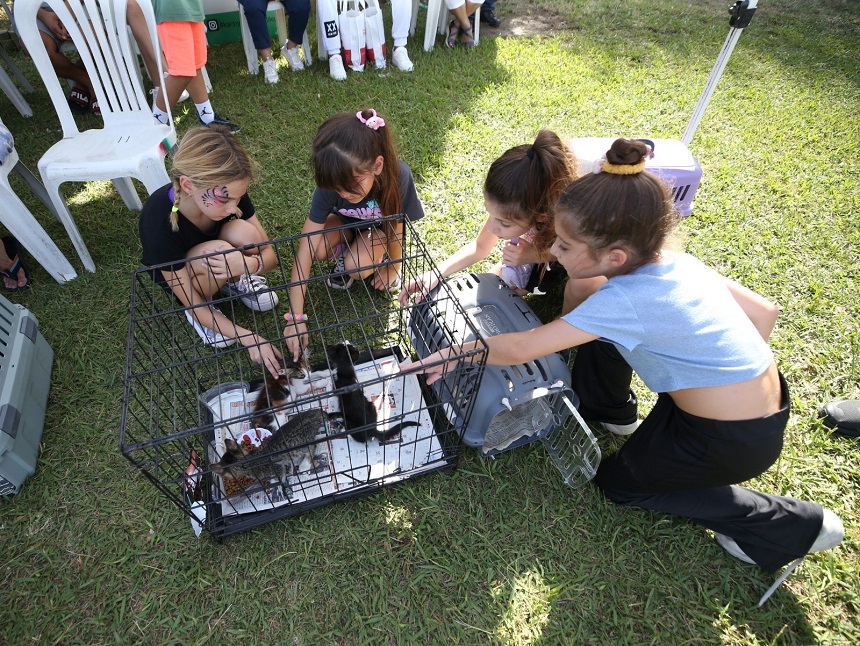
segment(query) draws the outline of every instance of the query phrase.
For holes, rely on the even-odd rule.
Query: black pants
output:
[[[690,415],[679,409],[668,394],[660,394],[654,407],[637,430],[619,450],[601,462],[595,481],[606,497],[615,502],[686,517],[703,526],[733,538],[744,552],[763,568],[772,572],[808,551],[822,527],[823,513],[820,505],[786,497],[766,494],[735,485],[765,472],[779,457],[783,442],[783,433],[789,417],[789,401],[786,383],[780,374],[782,390],[782,407],[777,413],[758,419],[738,421],[718,421]],[[574,385],[581,383],[586,388],[577,392],[581,401],[583,418],[627,424],[635,418],[636,401],[630,394],[631,370],[612,344],[596,341],[580,347],[574,365]]]

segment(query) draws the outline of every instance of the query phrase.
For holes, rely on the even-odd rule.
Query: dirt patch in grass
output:
[[[498,28],[493,28],[481,23],[481,35],[510,37],[518,37],[555,34],[569,29],[573,26],[567,22],[563,15],[545,6],[535,7],[530,2],[523,0],[498,0],[495,13],[502,21]]]

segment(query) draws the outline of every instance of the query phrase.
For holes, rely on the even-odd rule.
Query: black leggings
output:
[[[712,530],[732,537],[746,554],[763,568],[772,572],[808,551],[822,527],[823,513],[820,505],[786,497],[766,494],[735,485],[765,472],[779,457],[789,413],[788,387],[780,374],[782,405],[778,412],[758,419],[738,421],[720,421],[698,417],[681,411],[668,394],[660,394],[654,407],[637,430],[616,453],[602,461],[595,480],[606,497],[620,504],[635,506],[685,517]],[[635,401],[630,394],[630,368],[610,343],[595,341],[580,348],[574,366],[574,383],[591,377],[586,396],[596,395],[597,405],[593,406],[578,392],[586,420],[628,423],[631,407],[635,415]],[[618,413],[614,418],[593,417],[594,409]]]

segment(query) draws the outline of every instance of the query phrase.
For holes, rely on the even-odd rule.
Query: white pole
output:
[[[729,10],[732,15],[730,22],[731,28],[726,40],[706,83],[705,87],[695,107],[682,139],[684,145],[689,146],[719,80],[744,27],[748,25],[756,8],[757,0],[738,0],[733,7]]]

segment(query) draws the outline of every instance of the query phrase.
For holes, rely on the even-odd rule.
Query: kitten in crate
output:
[[[316,473],[326,468],[325,460],[316,453],[316,435],[325,431],[328,414],[321,409],[314,409],[297,412],[284,424],[278,428],[253,452],[246,452],[241,445],[231,438],[225,440],[225,452],[220,461],[211,465],[212,472],[223,477],[239,478],[248,477],[255,479],[262,485],[279,483],[284,495],[289,498],[292,491],[288,481],[288,476],[297,474],[302,463],[307,459],[311,465],[311,473]]]
[[[345,428],[353,439],[365,443],[370,439],[375,439],[381,444],[398,440],[403,427],[420,426],[416,421],[406,421],[396,424],[384,432],[378,428],[378,414],[374,403],[366,398],[359,384],[354,364],[360,354],[357,348],[350,343],[346,342],[328,346],[326,350],[329,362],[333,370],[333,383],[335,390],[349,389],[338,394],[341,415]]]
[[[282,411],[286,404],[309,391],[313,380],[319,377],[319,373],[312,373],[308,370],[306,356],[302,356],[298,361],[294,361],[291,356],[286,359],[286,365],[278,377],[274,378],[267,372],[252,406],[252,410],[259,412],[252,419],[253,426],[275,430],[278,424],[273,409]]]

